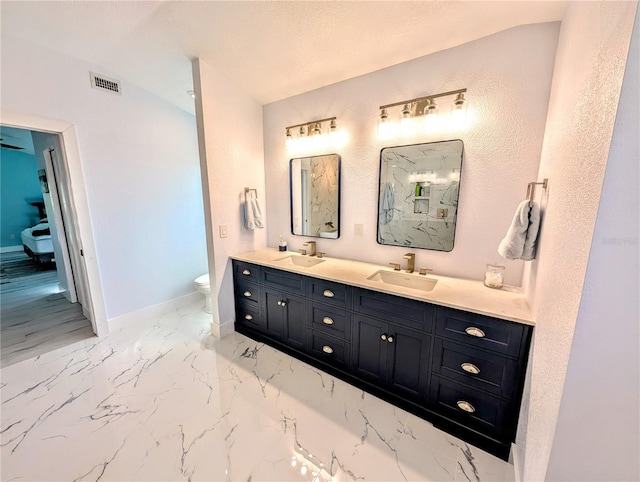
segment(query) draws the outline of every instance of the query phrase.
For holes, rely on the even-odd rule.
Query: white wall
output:
[[[242,208],[245,187],[255,188],[264,213],[265,193],[265,174],[262,128],[262,106],[238,87],[229,81],[213,67],[196,58],[193,62],[194,86],[197,95],[196,114],[198,118],[198,139],[203,172],[207,183],[204,190],[207,216],[207,243],[209,247],[209,271],[212,284],[212,298],[215,322],[225,324],[235,319],[231,264],[228,257],[233,254],[266,247],[266,229],[247,230],[244,226],[244,213]],[[226,224],[228,236],[221,239],[219,227]]]
[[[640,480],[640,467],[638,462],[640,429],[640,365],[638,357],[640,350],[640,317],[638,293],[640,258],[638,246],[640,211],[639,185],[640,173],[640,148],[638,140],[640,129],[640,10],[637,10],[631,48],[625,73],[590,254],[582,299],[580,305],[546,480],[585,481],[625,481]]]
[[[2,35],[2,110],[64,120],[74,124],[80,152],[107,315],[110,319],[168,301],[193,292],[192,279],[206,271],[206,252],[195,118],[132,84],[123,81],[122,97],[89,88],[89,70],[110,76],[109,72],[97,66]]]
[[[549,177],[548,196],[543,204],[544,215],[539,245],[539,253],[526,275],[528,299],[536,322],[527,382],[517,438],[519,461],[523,468],[523,480],[544,480],[553,440],[572,339],[578,311],[613,128],[636,6],[635,2],[570,2],[562,22],[540,167],[539,178]]]
[[[400,262],[408,248],[377,245],[376,237],[379,155],[381,147],[458,138],[464,141],[464,155],[455,246],[449,253],[416,249],[416,266],[430,266],[436,273],[466,278],[482,279],[486,262],[499,260],[507,266],[506,283],[521,285],[524,262],[500,259],[497,247],[511,221],[516,206],[525,197],[527,183],[536,179],[540,155],[559,25],[548,23],[515,28],[457,47],[267,105],[264,109],[265,159],[267,182],[268,245],[275,246],[280,233],[289,241],[290,251],[301,248],[305,238],[290,235],[288,159],[292,156],[284,148],[285,126],[337,115],[338,126],[349,134],[349,143],[337,153],[342,156],[342,182],[341,237],[337,240],[318,239],[318,248],[331,256],[379,263]],[[470,127],[462,131],[444,130],[435,135],[416,137],[383,143],[378,140],[376,132],[380,105],[456,89],[468,87]],[[364,224],[364,236],[354,236],[354,223]]]

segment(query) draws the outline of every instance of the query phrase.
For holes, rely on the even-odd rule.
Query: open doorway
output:
[[[93,315],[82,255],[82,246],[76,234],[78,230],[74,226],[73,205],[60,135],[0,125],[1,148],[0,159],[2,171],[2,200],[0,262],[1,267],[0,282],[0,318],[1,364],[5,366],[93,336],[95,332],[91,319]]]

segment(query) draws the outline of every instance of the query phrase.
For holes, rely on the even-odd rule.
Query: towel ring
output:
[[[547,189],[548,185],[548,178],[544,178],[542,182],[532,182],[528,183],[526,197],[528,198],[529,202],[529,207],[533,207],[533,201],[535,189],[536,184],[537,185],[542,185],[545,190]]]

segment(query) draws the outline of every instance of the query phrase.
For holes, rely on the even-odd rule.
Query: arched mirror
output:
[[[341,160],[339,155],[335,154],[290,159],[291,228],[292,234],[297,235],[335,239],[340,236],[340,188]]]
[[[380,156],[379,199],[377,240],[379,244],[445,251],[452,251],[454,243],[463,152],[463,142],[459,140],[446,141],[386,148],[382,149]]]

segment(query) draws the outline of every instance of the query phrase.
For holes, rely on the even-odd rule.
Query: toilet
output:
[[[198,277],[194,281],[194,285],[197,291],[205,295],[205,304],[204,311],[208,313],[212,313],[211,300],[211,295],[209,274],[208,273]]]

